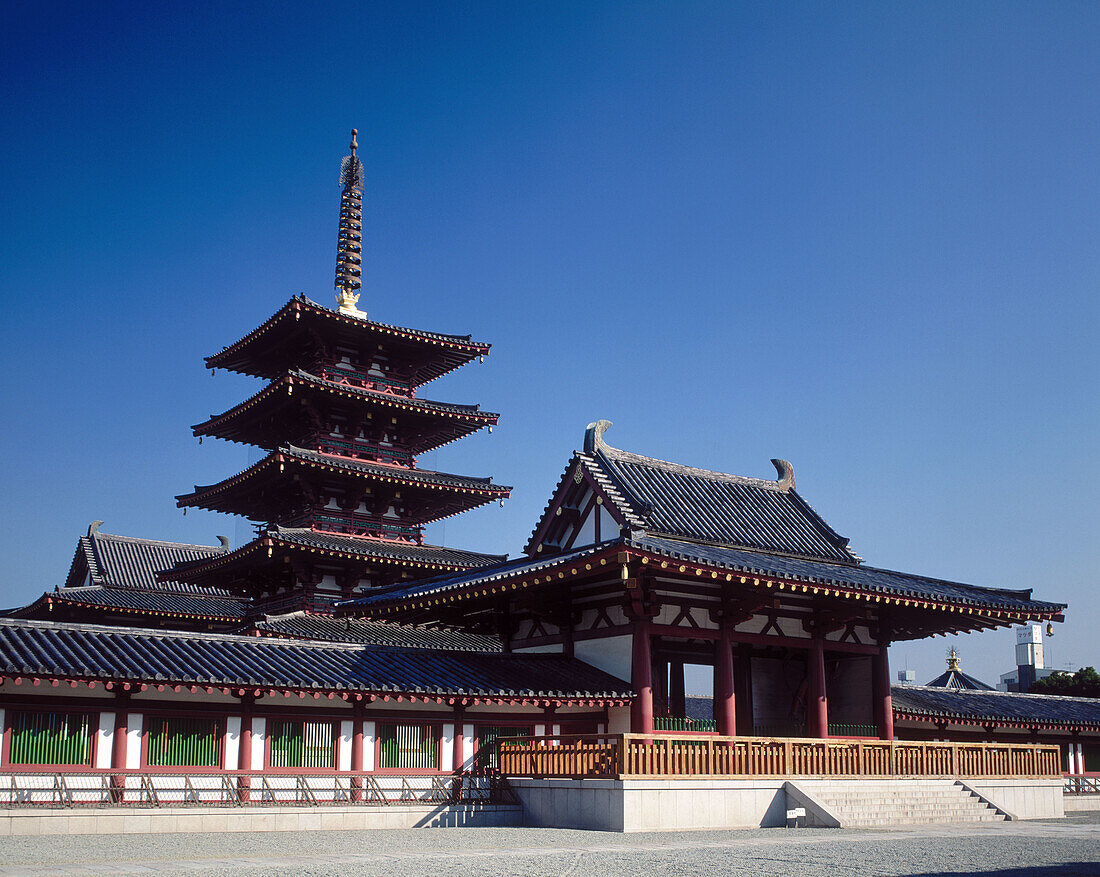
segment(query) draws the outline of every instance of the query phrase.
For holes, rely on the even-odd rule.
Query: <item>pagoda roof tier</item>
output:
[[[264,378],[273,379],[296,367],[338,347],[348,347],[366,352],[384,352],[392,367],[408,377],[415,386],[425,384],[489,352],[490,344],[471,340],[470,336],[437,333],[393,326],[330,310],[299,295],[290,301],[258,328],[220,352],[205,358],[206,365]]]
[[[164,581],[188,582],[197,585],[238,582],[237,590],[259,581],[276,581],[285,576],[295,561],[316,565],[330,564],[343,567],[358,567],[363,576],[399,577],[404,572],[415,573],[418,577],[488,566],[504,561],[507,556],[486,554],[447,547],[321,532],[310,529],[274,526],[240,548],[213,558],[182,564],[157,576]]]
[[[289,508],[296,508],[304,498],[303,483],[342,482],[356,485],[358,489],[368,488],[388,501],[394,492],[400,492],[407,516],[421,523],[432,522],[509,496],[511,487],[493,484],[491,478],[469,477],[325,454],[292,446],[279,448],[242,472],[214,485],[196,487],[194,493],[177,496],[178,507],[197,507],[269,521],[275,520]]]
[[[244,402],[191,428],[196,436],[213,436],[254,445],[271,451],[287,442],[301,444],[303,439],[320,428],[310,412],[338,410],[345,412],[353,419],[365,410],[370,424],[376,414],[397,421],[396,429],[406,450],[414,455],[435,449],[498,422],[499,414],[481,411],[479,405],[452,404],[397,396],[384,392],[332,382],[299,370],[287,373]]]

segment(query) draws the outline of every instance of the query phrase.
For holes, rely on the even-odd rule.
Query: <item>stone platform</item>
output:
[[[276,831],[321,831],[439,827],[498,827],[523,825],[523,809],[517,805],[465,805],[455,806],[395,804],[386,806],[324,807],[261,806],[251,807],[176,807],[150,808],[126,807],[48,808],[28,807],[0,809],[0,836],[66,834],[149,834],[195,832],[214,833]]]

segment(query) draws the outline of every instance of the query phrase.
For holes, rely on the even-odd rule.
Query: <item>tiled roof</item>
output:
[[[249,601],[216,596],[209,596],[163,590],[153,590],[107,587],[94,585],[89,587],[65,588],[45,595],[35,603],[50,602],[117,610],[139,614],[170,615],[223,620],[241,619],[251,606]]]
[[[558,655],[492,654],[421,649],[378,648],[360,645],[293,641],[262,637],[153,631],[48,622],[0,619],[0,673],[5,675],[229,686],[259,686],[279,689],[535,698],[618,699],[631,696],[628,684],[579,661]]]
[[[89,576],[92,584],[116,588],[132,588],[157,591],[173,591],[210,596],[229,597],[228,591],[179,584],[165,585],[157,580],[155,573],[173,568],[176,564],[209,559],[225,552],[227,548],[159,541],[109,534],[98,531],[98,522],[89,528],[89,534],[81,538],[64,588],[87,586]]]
[[[706,541],[718,544],[838,562],[858,563],[860,558],[848,549],[848,540],[836,533],[794,489],[793,468],[783,461],[773,461],[782,476],[778,481],[750,478],[705,470],[634,454],[611,447],[602,440],[602,433],[611,425],[605,421],[591,427],[585,452],[576,455],[632,527],[650,533]]]
[[[440,546],[348,536],[309,529],[274,526],[259,534],[255,539],[222,557],[181,564],[161,575],[167,580],[203,580],[214,569],[228,568],[263,548],[268,542],[342,554],[358,559],[424,566],[430,568],[460,570],[493,565],[506,559],[505,555],[492,555]]]
[[[466,568],[489,566],[504,561],[507,555],[493,555],[440,546],[361,538],[317,531],[306,528],[273,527],[266,532],[275,538],[288,543],[344,552],[362,556]]]
[[[957,669],[950,669],[926,684],[927,687],[938,688],[976,690],[995,690],[993,687]]]
[[[1055,615],[1063,609],[1065,605],[1031,600],[1029,591],[1020,591],[986,588],[864,566],[818,561],[743,550],[716,545],[676,540],[642,533],[550,557],[523,558],[467,572],[436,577],[407,586],[395,586],[340,604],[349,607],[372,607],[395,604],[432,594],[465,589],[506,578],[521,577],[540,570],[568,564],[584,556],[623,547],[638,549],[652,554],[744,574],[790,581],[822,584],[853,591],[932,601],[982,609]]]
[[[487,355],[490,344],[471,340],[471,336],[440,333],[395,326],[339,313],[298,295],[262,324],[243,338],[206,359],[207,368],[225,368],[272,379],[277,374],[257,363],[257,355],[263,357],[273,349],[286,348],[285,356],[293,355],[294,349],[278,342],[302,327],[304,322],[327,326],[341,334],[367,336],[385,341],[388,346],[405,346],[416,349],[417,364],[415,377],[418,385],[432,380],[468,362],[475,357]]]
[[[432,433],[421,438],[409,448],[415,453],[421,453],[498,422],[499,414],[481,410],[478,404],[448,403],[402,396],[326,380],[301,370],[292,370],[275,379],[264,388],[241,403],[192,427],[195,436],[213,435],[260,446],[270,450],[279,443],[270,429],[260,432],[258,436],[248,434],[250,427],[255,427],[249,419],[265,409],[256,406],[280,407],[287,404],[286,392],[297,388],[302,392],[321,392],[352,400],[354,404],[367,402],[413,417],[427,418],[438,427]],[[284,438],[286,430],[279,431]]]
[[[489,583],[508,578],[522,576],[593,554],[608,547],[607,542],[552,557],[519,558],[456,574],[449,574],[419,581],[409,585],[398,585],[377,589],[363,596],[344,601],[337,605],[345,608],[387,605],[430,595]]]
[[[997,721],[1002,723],[1040,726],[1100,727],[1100,699],[1002,692],[998,691],[949,689],[924,686],[892,686],[891,695],[895,714],[968,722]]]
[[[262,459],[245,470],[214,485],[196,486],[192,494],[176,496],[179,505],[194,504],[192,500],[221,492],[242,482],[270,464],[275,458],[297,460],[308,464],[406,484],[453,488],[460,490],[488,494],[488,500],[500,496],[506,497],[512,488],[508,486],[493,484],[491,477],[473,477],[391,465],[321,453],[293,446],[284,446],[271,451]]]
[[[947,581],[860,565],[856,566],[780,556],[719,546],[681,541],[643,534],[627,540],[625,544],[667,556],[685,559],[729,570],[763,576],[773,576],[789,580],[824,584],[878,594],[937,601],[972,607],[1037,613],[1059,613],[1066,605],[1032,600],[1030,590],[1010,590],[989,588]]]
[[[349,617],[339,618],[307,612],[294,612],[256,622],[250,626],[269,635],[303,639],[358,643],[368,645],[484,652],[497,653],[503,648],[497,636],[476,634],[456,629],[444,628],[415,627],[390,623],[365,621]]]

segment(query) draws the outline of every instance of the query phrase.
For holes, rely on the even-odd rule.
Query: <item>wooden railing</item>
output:
[[[501,771],[505,776],[618,778],[632,776],[881,776],[992,777],[1061,777],[1057,745],[982,743],[727,737],[656,733],[651,735],[577,735],[530,738],[498,738]]]

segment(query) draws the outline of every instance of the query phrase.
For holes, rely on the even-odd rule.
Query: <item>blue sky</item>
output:
[[[110,532],[210,544],[220,532],[241,543],[248,529],[221,515],[177,511],[172,496],[245,467],[248,448],[192,439],[189,426],[251,394],[259,382],[203,370],[202,357],[239,338],[298,292],[331,303],[340,159],[356,126],[367,173],[363,307],[380,321],[473,335],[494,343],[491,358],[429,386],[423,394],[502,412],[500,428],[433,453],[422,464],[514,484],[513,500],[449,521],[431,534],[453,546],[517,553],[588,422],[601,417],[616,422],[607,441],[632,451],[740,474],[772,478],[771,456],[793,461],[800,491],[870,564],[991,586],[1034,589],[1037,597],[1071,604],[1050,645],[1055,665],[1100,664],[1095,644],[1098,548],[1098,281],[1100,277],[1100,55],[1095,49],[1100,7],[1090,3],[590,3],[113,4],[8,2],[0,12],[1,142],[0,282],[4,485],[0,522],[7,535],[0,604],[18,605],[63,581],[77,538],[95,518]],[[957,639],[965,669],[991,682],[1013,664],[1011,631]],[[940,672],[949,640],[895,645],[891,659],[925,681]]]

